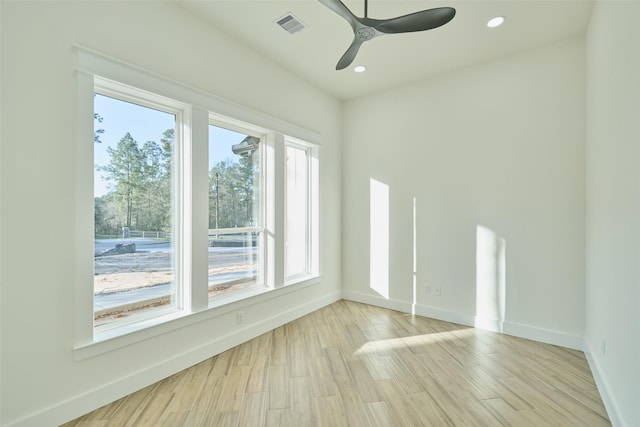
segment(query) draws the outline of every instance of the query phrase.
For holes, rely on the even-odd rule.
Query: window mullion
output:
[[[306,267],[305,274],[311,274],[312,264],[312,247],[311,242],[312,238],[311,233],[313,217],[312,212],[313,207],[312,198],[312,182],[311,175],[312,171],[311,150],[308,146],[305,150],[305,165],[306,169],[305,178],[306,195],[305,206],[306,221],[305,234]]]
[[[275,166],[273,171],[275,178],[274,195],[275,203],[275,212],[274,210],[275,222],[276,244],[274,256],[275,270],[275,281],[276,287],[284,286],[285,278],[285,243],[284,239],[285,223],[285,176],[286,172],[285,155],[285,137],[281,134],[276,134]]]
[[[190,266],[191,272],[190,283],[185,283],[185,309],[194,312],[205,310],[208,306],[208,199],[209,195],[208,184],[208,136],[209,114],[207,110],[193,108],[191,116],[191,149],[192,153],[191,164],[191,188],[186,190],[191,192],[192,198],[191,229],[191,250],[190,259],[185,265]]]
[[[309,149],[309,173],[308,175],[310,188],[309,199],[310,216],[309,221],[309,241],[308,241],[310,253],[310,274],[315,276],[320,274],[320,258],[319,253],[320,249],[319,240],[320,232],[319,215],[320,211],[319,200],[320,196],[319,161],[319,147],[313,147]]]
[[[267,153],[267,181],[270,194],[265,193],[266,197],[267,233],[267,284],[271,287],[284,287],[284,269],[285,247],[284,237],[285,223],[285,205],[284,201],[285,193],[285,175],[284,134],[274,134],[269,141]]]

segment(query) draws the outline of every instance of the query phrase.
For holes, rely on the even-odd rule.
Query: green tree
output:
[[[104,133],[104,129],[100,128],[96,129],[96,127],[99,125],[95,124],[94,125],[94,142],[97,143],[101,143],[100,136]],[[98,123],[102,123],[103,121],[103,117],[96,113],[94,113],[94,121]]]
[[[209,221],[209,228],[228,228],[232,227],[231,210],[229,202],[231,195],[230,186],[228,180],[228,175],[229,168],[225,161],[221,161],[209,171],[209,181],[210,207],[209,212],[210,216]]]
[[[143,186],[144,166],[145,161],[144,154],[139,148],[137,143],[133,138],[130,133],[126,133],[124,137],[119,141],[116,148],[108,147],[107,152],[110,157],[110,163],[105,166],[97,166],[98,170],[106,174],[102,177],[107,180],[111,191],[115,193],[119,205],[124,212],[125,216],[124,226],[131,228],[135,200]]]
[[[94,142],[97,143],[101,143],[100,136],[105,132],[103,128],[99,128],[99,124],[103,122],[103,118],[100,114],[96,113],[94,113]],[[96,95],[94,92],[94,99]]]
[[[256,219],[253,214],[258,210],[253,208],[258,201],[257,189],[254,184],[258,182],[256,178],[257,170],[256,163],[256,159],[252,158],[257,155],[255,154],[245,157],[241,157],[237,166],[238,191],[242,210],[243,210],[241,217],[244,224],[248,226],[256,225]]]
[[[113,192],[94,198],[94,219],[95,235],[119,235],[121,230],[118,209],[117,203],[114,197],[114,193]]]
[[[256,186],[258,170],[257,166],[258,160],[254,156],[240,157],[238,162],[233,162],[222,161],[216,164],[209,172],[209,228],[232,228],[257,225],[256,213],[260,211],[256,207],[259,197]]]
[[[158,220],[160,224],[158,230],[167,232],[171,232],[172,205],[173,167],[174,139],[175,133],[174,129],[167,129],[160,140],[160,149],[158,159],[158,177],[159,181],[157,185],[159,190],[157,209]]]
[[[141,150],[144,159],[139,208],[143,211],[140,223],[136,222],[136,226],[148,230],[158,230],[170,232],[171,214],[171,164],[173,144],[173,128],[164,132],[160,145],[154,141],[147,141]]]
[[[161,212],[158,212],[159,208],[159,200],[162,194],[162,172],[161,163],[163,155],[161,146],[154,141],[147,141],[142,148],[142,152],[145,161],[143,165],[143,176],[140,207],[144,209],[142,222],[135,225],[147,230],[159,230],[162,226]]]

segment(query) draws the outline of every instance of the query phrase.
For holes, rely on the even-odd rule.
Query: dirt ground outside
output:
[[[168,252],[137,252],[96,257],[94,261],[94,294],[107,294],[123,292],[170,283],[175,279],[172,266],[172,254]],[[209,252],[209,276],[225,273],[240,271],[247,271],[257,268],[257,257],[253,255],[248,257],[242,251],[231,251],[227,252]],[[102,312],[96,319],[95,326],[107,323],[118,318],[126,317],[169,303],[169,298],[165,300],[159,300],[146,305],[120,310],[116,307],[113,311]],[[209,297],[237,290],[252,285],[252,281],[243,280],[223,284],[210,288]]]
[[[94,263],[94,293],[103,293],[120,292],[173,282],[172,254],[167,252],[137,252],[124,254],[96,257]],[[208,275],[213,275],[230,272],[251,270],[257,267],[257,261],[255,255],[249,259],[243,254],[235,252],[227,253],[210,253]]]

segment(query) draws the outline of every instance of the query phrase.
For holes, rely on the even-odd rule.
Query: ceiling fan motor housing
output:
[[[368,27],[364,27],[357,30],[355,35],[358,39],[362,41],[366,41],[370,40],[376,36],[376,32],[377,31],[372,28]]]

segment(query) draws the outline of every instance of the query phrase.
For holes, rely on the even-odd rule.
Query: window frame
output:
[[[312,253],[311,240],[312,230],[311,225],[313,220],[312,185],[311,166],[312,164],[311,147],[301,141],[288,137],[285,140],[285,168],[286,166],[286,151],[288,147],[303,151],[305,155],[305,169],[304,173],[305,197],[304,203],[305,207],[305,241],[304,246],[305,254],[304,256],[305,260],[304,271],[288,275],[286,270],[287,262],[287,249],[285,246],[285,275],[284,279],[286,285],[292,284],[305,279],[311,274],[312,258]],[[286,190],[289,179],[288,173],[286,173],[284,179],[285,192],[284,207],[285,223],[288,215],[288,199]],[[284,234],[285,244],[288,242],[288,231],[285,224]]]
[[[94,93],[120,101],[152,109],[175,116],[174,133],[174,145],[172,166],[172,225],[171,240],[173,247],[173,252],[172,256],[174,280],[173,292],[171,296],[171,304],[167,307],[159,308],[99,326],[94,326],[94,335],[99,335],[112,329],[122,328],[130,324],[143,322],[173,314],[187,309],[185,295],[188,295],[188,277],[184,273],[187,269],[188,260],[185,255],[185,246],[189,244],[190,237],[185,220],[191,216],[190,206],[185,203],[184,195],[187,191],[184,175],[186,155],[190,151],[184,142],[185,128],[185,123],[190,122],[190,106],[165,97],[99,76],[94,76]]]
[[[318,202],[319,196],[319,160],[320,134],[168,79],[78,45],[74,49],[77,57],[76,76],[76,170],[76,224],[75,237],[76,257],[74,316],[75,333],[74,352],[76,360],[82,360],[193,324],[220,316],[318,283],[320,279]],[[94,200],[93,177],[94,169],[93,140],[94,122],[93,109],[95,82],[101,79],[111,81],[139,91],[145,95],[151,94],[164,101],[169,100],[185,108],[181,129],[180,186],[191,190],[179,192],[178,222],[181,235],[174,241],[181,260],[179,275],[182,283],[180,309],[164,315],[97,332],[93,328],[93,222]],[[264,273],[267,285],[263,291],[245,295],[237,295],[210,305],[207,297],[208,183],[206,179],[208,168],[208,126],[212,117],[223,120],[226,124],[241,124],[243,129],[247,125],[266,134],[264,157],[265,169],[273,171],[263,178],[264,216],[263,221],[266,257]],[[285,286],[283,267],[283,188],[284,138],[294,138],[309,144],[315,154],[312,166],[315,175],[313,211],[316,219],[311,225],[312,269],[306,280],[299,280],[295,286]]]
[[[270,132],[264,129],[210,112],[208,127],[212,126],[260,138],[261,142],[258,148],[260,152],[260,182],[259,187],[260,201],[258,209],[260,210],[260,225],[255,227],[248,226],[232,228],[220,228],[216,229],[208,228],[208,237],[213,231],[217,234],[233,234],[254,232],[259,234],[259,248],[260,252],[258,260],[258,276],[256,285],[246,290],[234,291],[241,295],[247,295],[261,293],[266,289],[260,289],[261,287],[274,289],[275,285],[266,278],[270,277],[266,274],[268,267],[270,254],[266,249],[265,234],[266,232],[265,221],[269,216],[267,209],[266,197],[267,193],[267,181],[269,177],[273,172],[266,166],[265,145],[269,137]],[[209,297],[208,302],[209,307],[214,307],[224,303],[229,296],[222,295]],[[207,160],[208,156],[209,145],[207,142]],[[207,171],[207,176],[210,169],[208,166]]]

